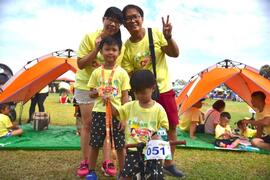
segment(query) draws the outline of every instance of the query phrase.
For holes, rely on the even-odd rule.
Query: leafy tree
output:
[[[270,80],[270,65],[265,65],[260,68],[260,73],[259,71],[260,75],[261,75],[266,78]]]

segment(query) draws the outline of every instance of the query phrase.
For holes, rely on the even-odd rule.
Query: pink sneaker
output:
[[[105,176],[116,176],[117,172],[117,170],[112,161],[110,160],[105,160],[103,163],[101,168],[104,173]]]
[[[88,161],[86,160],[82,160],[84,161],[81,161],[79,168],[77,170],[77,176],[81,177],[85,177],[89,172],[88,165]]]

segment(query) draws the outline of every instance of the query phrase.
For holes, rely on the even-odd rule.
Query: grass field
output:
[[[259,179],[263,179],[268,180],[270,176],[270,156],[268,155],[253,153],[215,151],[188,149],[177,149],[175,155],[175,160],[177,167],[183,170],[186,175],[186,179]],[[2,151],[0,153],[0,179],[80,179],[75,176],[75,172],[81,157],[80,151],[26,151],[22,150],[12,151]],[[73,115],[74,109],[72,104],[62,105],[58,103],[58,94],[50,94],[45,103],[45,108],[51,115],[51,123],[59,125],[69,125],[76,124]],[[231,125],[234,126],[234,122],[246,116],[250,117],[246,103],[232,102],[226,102],[226,111],[230,111],[232,118]],[[22,115],[22,121],[26,122],[28,115],[29,103],[24,105],[24,109]],[[212,100],[207,100],[205,105],[202,110],[204,111],[210,107],[213,102]],[[100,167],[98,170],[99,179],[109,179],[101,175]],[[177,178],[166,177],[166,179],[175,179]],[[17,112],[19,112],[19,106],[17,106]]]

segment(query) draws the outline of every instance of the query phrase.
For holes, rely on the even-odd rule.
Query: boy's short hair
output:
[[[231,116],[229,112],[222,112],[220,115],[220,117],[225,117],[223,118],[231,119]]]
[[[252,93],[251,96],[252,97],[257,97],[264,101],[265,101],[266,97],[265,93],[261,91],[256,91]]]
[[[121,51],[122,43],[122,42],[115,38],[111,36],[107,36],[103,38],[100,43],[99,48],[102,49],[104,45],[104,44],[111,45],[117,45],[119,47],[119,51]]]
[[[123,23],[123,18],[124,20],[122,12],[119,8],[115,7],[109,7],[105,12],[104,17],[109,17],[117,19],[122,25]]]
[[[139,70],[135,72],[131,75],[130,82],[131,88],[134,92],[143,90],[147,88],[151,88],[155,86],[156,84],[156,80],[154,74],[149,70]]]
[[[126,13],[128,9],[136,9],[139,13],[141,17],[144,17],[144,13],[142,9],[138,6],[137,5],[129,4],[130,5],[126,5],[123,9],[122,11],[124,19],[126,18]]]

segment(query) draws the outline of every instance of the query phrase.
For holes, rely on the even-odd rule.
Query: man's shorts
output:
[[[74,97],[76,100],[76,101],[79,105],[82,104],[89,104],[94,103],[95,99],[91,98],[90,99],[89,93],[90,95],[90,91],[86,90],[75,89],[74,96]]]
[[[262,137],[262,140],[266,143],[270,144],[270,135],[269,135]]]
[[[103,112],[94,112],[93,110],[92,115],[91,133],[90,136],[90,146],[94,148],[98,148],[103,147],[104,140],[106,135],[106,122],[105,115],[107,115]],[[120,122],[115,118],[113,116],[113,135],[115,147],[116,150],[123,149],[125,145],[125,136],[124,131],[119,131],[119,126]]]
[[[161,93],[157,102],[161,104],[165,110],[168,117],[170,127],[171,126],[177,126],[179,123],[178,113],[178,109],[175,100],[175,92],[172,90],[169,91],[164,93]]]
[[[142,165],[139,163],[144,163],[145,167],[145,175],[151,179],[153,178],[149,177],[155,173],[158,173],[158,179],[162,179],[164,178],[163,173],[163,169],[162,162],[159,160],[147,160],[146,163],[140,161],[141,158],[144,162],[144,156],[142,153],[140,156],[138,151],[127,151],[127,154],[126,154],[124,167],[120,174],[121,177],[133,177],[138,173],[142,171]]]

